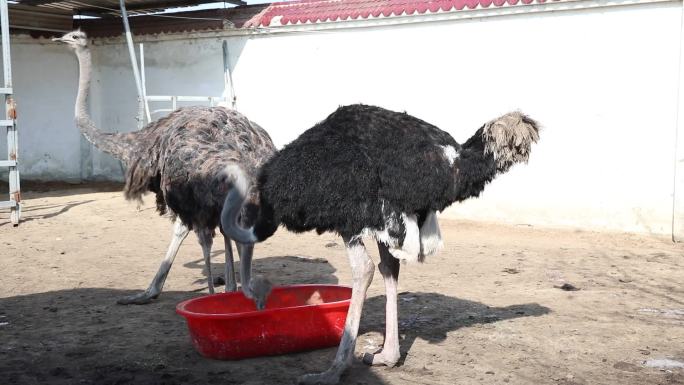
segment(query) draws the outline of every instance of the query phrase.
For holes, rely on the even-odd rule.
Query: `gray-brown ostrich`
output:
[[[323,373],[306,375],[300,378],[300,384],[335,384],[351,362],[364,299],[375,269],[362,241],[363,235],[376,238],[381,260],[378,266],[386,285],[386,329],[384,346],[381,352],[364,356],[366,364],[393,366],[400,358],[397,315],[397,282],[401,260],[421,261],[441,247],[441,237],[435,213],[442,210],[452,203],[478,196],[488,182],[517,163],[527,162],[532,144],[538,140],[538,128],[536,122],[519,112],[509,113],[485,124],[461,146],[447,133],[430,124],[409,115],[371,106],[353,105],[340,108],[280,151],[263,166],[258,177],[260,210],[254,225],[246,230],[237,223],[240,207],[249,190],[250,177],[238,173],[234,189],[228,193],[221,219],[224,231],[240,243],[259,242],[271,236],[282,222],[289,230],[297,232],[312,230],[319,232],[333,231],[342,235],[351,265],[353,283],[351,302],[341,343],[332,366]]]
[[[254,179],[258,169],[275,151],[271,138],[262,128],[237,112],[221,107],[189,107],[181,108],[135,132],[129,133],[105,133],[96,128],[88,114],[86,105],[91,73],[91,57],[86,34],[79,29],[54,40],[65,43],[75,51],[79,65],[79,85],[75,109],[75,120],[82,134],[99,149],[120,159],[127,166],[124,192],[126,198],[139,200],[146,191],[155,192],[157,208],[161,215],[169,211],[175,222],[172,240],[159,270],[146,291],[119,299],[119,304],[141,304],[149,302],[160,294],[165,280],[180,246],[190,230],[194,230],[202,247],[210,293],[214,292],[210,261],[210,255],[215,229],[219,224],[220,213],[227,193],[232,187],[233,174],[237,172],[250,180]],[[255,300],[259,309],[264,306],[264,298],[254,298],[253,287],[257,285],[262,297],[268,293],[260,285],[268,287],[268,282],[250,277],[253,244],[237,244],[241,262],[240,275],[244,294]],[[231,241],[224,233],[226,260],[226,291],[236,290]],[[246,205],[241,211],[243,223],[250,223],[256,212],[254,203]],[[248,193],[251,202],[257,202],[256,190]]]

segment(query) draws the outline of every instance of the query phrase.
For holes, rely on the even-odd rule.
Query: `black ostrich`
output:
[[[124,192],[127,199],[139,200],[148,191],[156,194],[157,209],[161,215],[169,211],[175,222],[173,238],[158,271],[146,291],[117,300],[121,304],[145,304],[156,298],[161,292],[166,278],[180,246],[190,231],[194,230],[201,245],[208,277],[209,293],[214,292],[210,260],[210,255],[215,229],[219,225],[221,209],[235,172],[256,180],[257,170],[276,150],[267,132],[238,112],[221,107],[187,107],[181,108],[135,132],[127,133],[106,133],[97,128],[88,114],[86,102],[91,76],[91,55],[86,34],[79,29],[52,40],[64,43],[74,50],[79,62],[79,84],[75,108],[75,120],[82,134],[99,149],[120,159],[127,167]],[[241,260],[240,274],[243,292],[262,308],[271,285],[261,277],[250,278],[253,244],[237,245]],[[226,259],[226,291],[236,290],[231,239],[224,235]],[[241,220],[248,222],[257,214],[253,204],[246,206]],[[257,202],[256,190],[249,193],[251,202]]]
[[[532,144],[538,140],[538,127],[535,121],[518,112],[509,113],[485,124],[461,146],[447,133],[428,123],[404,113],[400,113],[373,106],[353,105],[340,108],[280,151],[263,166],[258,177],[258,189],[260,196],[260,211],[253,227],[245,231],[236,221],[248,190],[248,178],[236,174],[235,187],[228,193],[221,218],[224,231],[240,243],[259,242],[271,236],[282,222],[288,230],[299,232],[315,230],[319,233],[333,231],[342,235],[352,268],[353,286],[351,302],[341,343],[332,366],[323,373],[306,375],[300,378],[300,384],[335,384],[351,362],[365,294],[375,272],[362,240],[363,235],[376,238],[381,258],[378,266],[386,285],[386,332],[383,350],[376,354],[366,354],[363,361],[368,364],[394,366],[400,357],[397,318],[397,282],[401,260],[420,261],[439,250],[442,241],[435,213],[452,204],[480,194],[486,184],[515,164],[527,161]]]

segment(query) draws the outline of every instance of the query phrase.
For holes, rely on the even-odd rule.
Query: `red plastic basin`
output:
[[[257,312],[254,302],[238,292],[209,295],[184,301],[177,305],[176,312],[186,318],[193,345],[203,356],[216,359],[232,360],[267,355],[275,355],[339,345],[342,335],[351,296],[351,288],[337,285],[295,285],[274,288],[267,301],[266,308]]]

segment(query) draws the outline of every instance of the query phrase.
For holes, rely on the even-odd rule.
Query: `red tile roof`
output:
[[[564,0],[298,0],[293,1],[274,3],[255,16],[243,26],[248,27],[269,26],[274,18],[280,17],[280,25],[346,20],[362,19],[393,16],[431,13],[440,12],[458,11],[468,9],[525,5],[536,3],[540,4],[548,2]]]

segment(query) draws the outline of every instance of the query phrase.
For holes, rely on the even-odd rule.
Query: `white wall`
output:
[[[671,226],[675,125],[681,3],[665,3],[427,23],[346,30],[229,38],[238,109],[266,128],[280,147],[341,105],[360,102],[405,111],[449,131],[461,143],[485,121],[518,107],[544,125],[540,143],[534,149],[529,166],[519,166],[489,185],[482,197],[446,210],[444,216],[533,224],[669,234]],[[79,177],[78,156],[93,166],[87,176],[120,178],[119,164],[93,149],[91,163],[87,154],[75,155],[73,144],[77,133],[71,122],[71,105],[75,92],[75,65],[56,47],[34,47],[16,55],[16,61],[44,50],[68,68],[54,69],[72,84],[60,87],[62,95],[50,99],[51,86],[34,82],[17,97],[25,114],[30,114],[28,98],[35,98],[39,106],[53,103],[56,114],[52,125],[22,120],[22,169],[24,177],[46,178],[33,165],[45,153],[64,160],[66,166],[53,165],[54,178]],[[148,94],[222,94],[221,38],[147,42]],[[94,49],[96,75],[92,108],[96,122],[108,129],[129,131],[135,128],[135,89],[124,45],[99,42]],[[34,138],[26,131],[46,132],[46,126],[64,133],[72,141],[58,146],[46,137]],[[17,76],[17,88],[24,84]]]
[[[80,148],[80,136],[73,123],[74,105],[78,75],[73,55],[56,45],[20,37],[12,39],[12,65],[14,90],[17,103],[19,135],[19,155],[21,175],[32,179],[77,181],[81,179]],[[5,130],[0,131],[0,157],[7,160]],[[3,168],[0,172],[2,179],[7,180],[7,169]]]
[[[484,122],[511,109],[521,108],[544,125],[539,146],[535,146],[529,166],[519,166],[490,185],[481,198],[448,209],[445,216],[542,225],[556,225],[669,234],[672,214],[672,193],[680,15],[678,3],[662,4],[503,17],[392,28],[252,39],[246,46],[236,69],[236,86],[241,109],[266,127],[279,145],[287,142],[304,128],[312,125],[340,104],[362,102],[410,112],[450,132],[460,142],[464,141]]]

